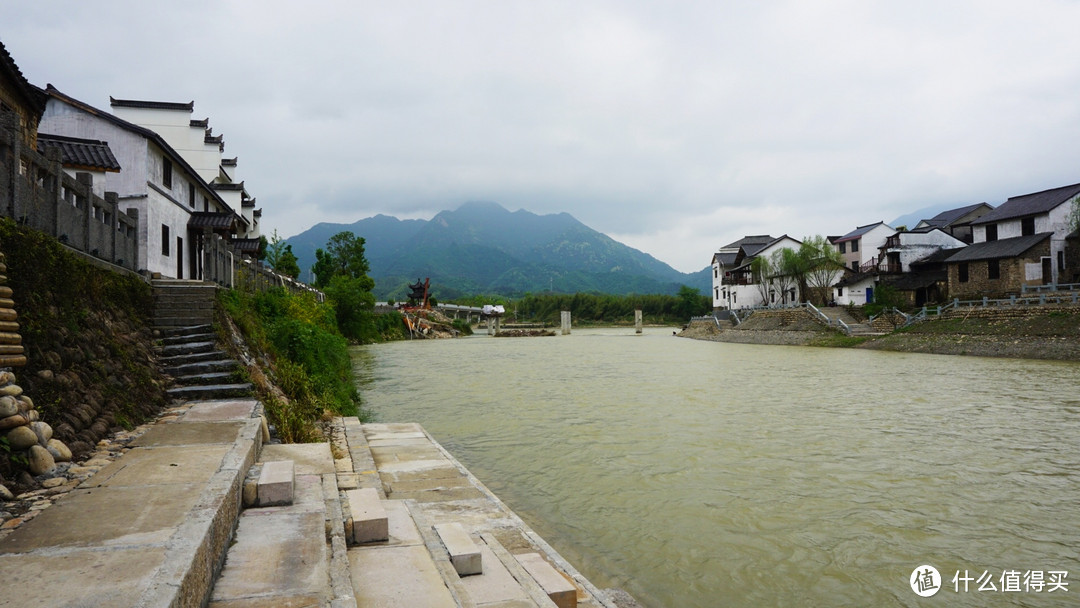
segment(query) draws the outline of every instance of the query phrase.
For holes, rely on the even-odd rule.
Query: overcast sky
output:
[[[0,37],[28,79],[40,87],[50,82],[65,93],[108,111],[108,97],[195,102],[194,119],[209,117],[214,133],[225,135],[226,156],[239,156],[240,176],[263,209],[263,230],[290,237],[321,221],[348,223],[380,213],[406,218],[426,218],[474,199],[542,214],[567,211],[586,224],[689,273],[707,266],[715,249],[748,234],[829,235],[938,204],[1002,203],[1007,197],[1080,182],[1080,2],[1069,0],[871,1],[865,0],[652,2],[623,0],[428,2],[186,0],[182,2],[1,0]]]

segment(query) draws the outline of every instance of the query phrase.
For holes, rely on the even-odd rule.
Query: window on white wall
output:
[[[161,225],[161,255],[168,257],[170,254],[170,228],[166,225]]]
[[[163,157],[163,165],[162,182],[164,186],[171,189],[172,187],[172,162],[168,159]]]

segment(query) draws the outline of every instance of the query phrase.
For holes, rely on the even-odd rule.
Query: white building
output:
[[[844,265],[856,272],[866,272],[872,270],[877,263],[878,250],[885,242],[888,237],[896,233],[895,229],[882,222],[878,222],[873,224],[862,226],[840,237],[833,237],[829,239],[840,253]]]
[[[1037,280],[1044,284],[1057,283],[1059,275],[1066,269],[1066,237],[1070,233],[1069,218],[1075,200],[1080,196],[1080,183],[1053,189],[1009,198],[1004,204],[972,222],[974,243],[990,242],[1043,233],[1052,233],[1050,240],[1050,255],[1041,258],[1041,263],[1033,263],[1025,270],[1025,279],[1029,281]]]
[[[117,193],[120,208],[127,212],[134,209],[138,218],[138,236],[141,247],[137,266],[140,270],[170,278],[199,278],[202,271],[202,243],[207,228],[224,236],[232,235],[241,221],[239,214],[233,212],[192,165],[156,132],[124,120],[66,95],[49,85],[44,92],[49,100],[39,125],[39,132],[49,134],[106,142],[121,167],[121,171],[105,173],[105,190]]]
[[[751,267],[754,259],[762,257],[768,259],[777,251],[786,248],[798,250],[802,243],[786,235],[774,238],[768,235],[759,235],[746,237],[723,247],[714,254],[712,262],[713,276],[713,310],[726,310],[750,308],[766,305],[791,304],[799,301],[799,295],[796,287],[772,285],[768,284],[762,286],[754,276]]]
[[[260,235],[259,221],[262,211],[255,208],[255,200],[247,191],[244,183],[238,177],[238,158],[224,158],[225,143],[223,135],[214,135],[209,125],[209,119],[191,119],[195,102],[180,103],[109,98],[112,110],[117,117],[156,132],[191,165],[200,176],[241,219],[236,231],[240,239],[257,239]]]
[[[965,242],[949,234],[938,228],[928,226],[898,233],[889,236],[879,250],[878,261],[876,268],[878,272],[887,274],[908,273],[912,271],[911,264],[927,257],[940,250],[960,248],[966,246]]]

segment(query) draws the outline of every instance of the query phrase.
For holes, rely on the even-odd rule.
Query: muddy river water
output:
[[[354,369],[366,405],[382,422],[417,421],[599,587],[621,586],[647,606],[1080,606],[1080,363],[928,355],[840,349],[711,343],[673,337],[671,328],[647,328],[640,337],[625,329],[575,330],[570,336],[495,339],[484,334],[458,340],[401,342],[354,348]],[[920,565],[933,565],[941,575],[937,595],[923,599],[912,589],[911,574]]]

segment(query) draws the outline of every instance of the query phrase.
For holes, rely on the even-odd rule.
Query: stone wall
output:
[[[970,307],[953,308],[946,311],[938,318],[945,319],[965,319],[996,320],[1023,318],[1045,315],[1055,313],[1080,314],[1080,305],[1062,305],[1033,305]]]
[[[959,263],[949,263],[948,271],[949,298],[970,299],[986,297],[999,298],[1012,294],[1019,294],[1023,284],[1041,284],[1042,280],[1028,281],[1025,275],[1025,264],[1040,264],[1042,257],[1050,256],[1050,241],[1048,239],[1026,252],[1022,257],[1003,259],[999,260],[1000,279],[989,279],[989,260],[977,260],[968,262],[968,279],[965,283],[959,280]]]
[[[65,173],[60,162],[59,150],[50,149],[45,156],[28,147],[21,137],[16,113],[0,111],[0,214],[57,238],[61,243],[107,262],[136,271],[138,258],[137,219],[120,211],[114,193],[106,193],[105,200],[93,194],[92,175],[80,172],[75,179]]]

